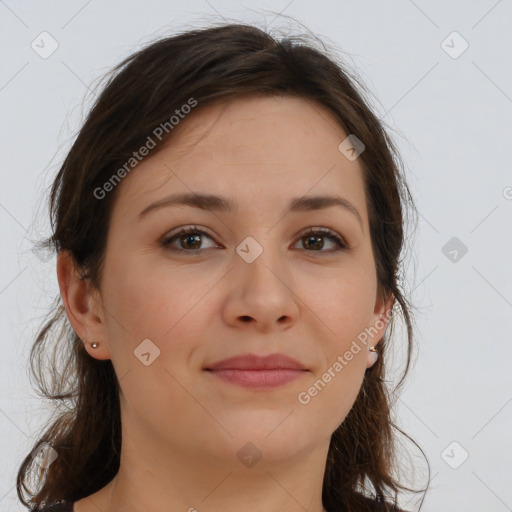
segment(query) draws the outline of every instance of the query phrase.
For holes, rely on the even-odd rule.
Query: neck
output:
[[[96,494],[77,502],[74,512],[132,512],[162,512],[172,510],[191,512],[206,510],[213,512],[259,512],[263,510],[269,512],[325,512],[322,502],[322,487],[329,440],[320,445],[281,459],[275,457],[263,447],[260,452],[249,444],[239,441],[235,446],[246,447],[238,451],[237,457],[224,459],[201,452],[200,448],[194,453],[176,446],[162,451],[162,444],[154,439],[142,439],[133,432],[129,434],[123,430],[123,440],[119,471],[114,479]],[[254,463],[256,454],[262,454],[261,458]]]

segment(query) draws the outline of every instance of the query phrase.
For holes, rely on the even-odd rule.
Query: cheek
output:
[[[357,398],[366,371],[367,346],[365,334],[371,325],[375,302],[375,289],[376,281],[372,279],[372,273],[362,266],[324,283],[321,290],[317,286],[314,294],[309,296],[308,305],[321,322],[316,322],[323,334],[317,338],[318,347],[323,353],[323,364],[298,396],[297,401],[305,410],[306,417],[314,418],[317,414],[329,426],[330,432],[334,431],[345,418]]]
[[[364,268],[356,268],[352,267],[344,269],[329,279],[313,280],[304,287],[304,301],[325,327],[325,333],[329,340],[330,352],[343,350],[344,346],[370,325],[375,305],[376,285],[371,273]]]
[[[195,341],[203,338],[205,329],[205,311],[200,309],[200,302],[206,290],[212,288],[215,283],[196,277],[196,281],[190,281],[179,271],[165,277],[159,272],[127,260],[123,266],[112,267],[105,282],[108,335],[112,361],[120,384],[126,412],[137,417],[150,429],[154,429],[157,422],[167,429],[170,416],[184,410],[190,415],[204,421],[204,411],[197,407],[191,411],[194,404],[186,390],[191,389],[196,375],[190,372],[190,359],[197,347]],[[187,433],[186,426],[183,426],[183,438]],[[179,421],[174,428],[180,429]]]
[[[194,340],[202,340],[210,319],[205,308],[208,303],[208,291],[214,288],[219,277],[212,274],[198,273],[197,268],[171,268],[162,266],[159,270],[147,265],[142,256],[140,259],[126,260],[121,266],[111,267],[105,280],[105,306],[107,310],[108,337],[112,347],[112,360],[124,361],[130,368],[134,362],[133,351],[146,339],[151,340],[159,349],[158,361],[168,367],[177,369],[187,364],[187,360],[195,348]]]
[[[322,340],[318,339],[318,347],[323,353],[323,364],[317,368],[307,385],[302,388],[302,393],[298,395],[297,402],[308,410],[306,415],[312,418],[318,414],[328,426],[330,434],[340,425],[354,404],[360,389],[366,369],[367,347],[361,334],[368,328],[371,309],[368,295],[360,295],[337,293],[337,306],[329,305],[326,300],[325,319],[332,331]]]
[[[322,431],[329,435],[343,422],[353,405],[360,390],[365,369],[362,351],[358,354],[354,355],[351,361],[340,362],[335,359],[321,372],[315,374],[305,386],[298,393],[296,406],[300,415],[304,418],[304,424],[309,423],[312,427],[319,428],[320,424]]]

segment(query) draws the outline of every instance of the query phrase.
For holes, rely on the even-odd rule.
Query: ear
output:
[[[366,369],[374,365],[378,358],[378,354],[369,350],[373,346],[377,349],[377,345],[384,335],[390,320],[395,298],[393,294],[389,292],[389,296],[382,298],[379,294],[375,304],[374,313],[372,316],[372,324],[369,328],[370,333],[368,346],[367,347],[367,354]]]
[[[105,318],[99,292],[93,288],[89,281],[81,278],[78,268],[69,251],[60,251],[57,258],[57,274],[60,291],[68,319],[77,335],[84,344],[85,348],[92,357],[100,360],[111,359],[107,341]],[[97,348],[90,347],[93,342],[99,343]]]

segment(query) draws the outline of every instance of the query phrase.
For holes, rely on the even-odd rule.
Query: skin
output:
[[[359,159],[350,162],[337,148],[347,135],[326,108],[303,99],[286,97],[246,97],[194,110],[174,131],[171,139],[162,151],[146,158],[120,183],[109,229],[103,278],[99,291],[82,282],[66,252],[59,254],[57,268],[60,290],[70,322],[92,358],[111,359],[120,382],[123,437],[120,469],[115,479],[99,491],[75,503],[75,512],[198,510],[218,511],[323,512],[321,491],[330,437],[347,415],[357,397],[366,369],[376,361],[369,347],[377,344],[384,334],[392,298],[383,303],[377,295],[377,279],[369,229],[362,170]],[[225,383],[202,369],[215,361],[248,352],[264,355],[280,351],[302,362],[308,369],[299,379],[270,390],[252,390]],[[227,196],[238,203],[237,213],[211,212],[188,206],[155,209],[139,220],[137,215],[152,203],[173,193],[190,192]],[[297,402],[298,394],[311,387],[364,330],[376,325],[381,326],[346,366],[306,405]],[[290,198],[336,194],[348,199],[360,213],[362,225],[350,211],[336,206],[309,212],[285,213]],[[181,236],[171,245],[191,252],[181,254],[161,245],[162,238],[178,228],[195,225],[207,233],[196,240]],[[337,244],[323,234],[319,243],[311,246],[304,231],[310,227],[328,227],[344,238],[350,249],[333,252]],[[264,250],[251,264],[242,258],[235,249],[250,235]],[[147,338],[160,349],[160,355],[146,367],[133,352]],[[249,468],[236,455],[250,441],[263,456]]]

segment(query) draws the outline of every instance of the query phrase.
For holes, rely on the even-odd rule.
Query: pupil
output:
[[[186,235],[185,238],[185,245],[187,245],[190,239],[196,239],[196,243],[198,241],[199,237],[199,235]],[[197,247],[193,247],[194,249]],[[193,241],[192,244],[194,243]]]
[[[315,241],[317,242],[322,239],[320,238],[322,237],[313,236],[311,236],[307,238],[307,245],[309,246],[313,245],[310,243],[312,240],[314,245]],[[323,242],[321,245],[320,243],[320,248],[324,247],[323,246]]]

